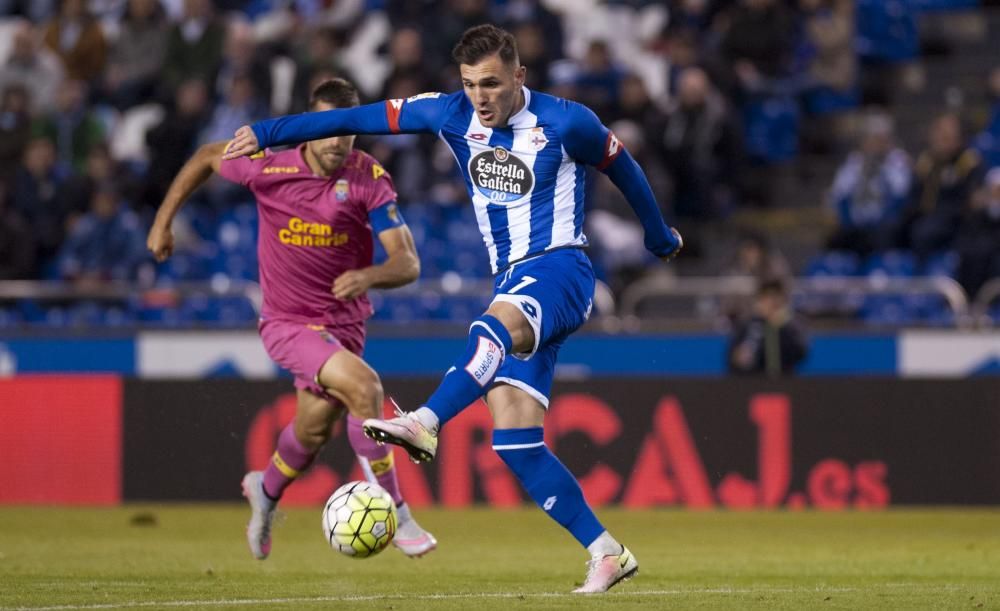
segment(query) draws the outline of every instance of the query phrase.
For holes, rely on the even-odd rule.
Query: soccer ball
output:
[[[367,558],[380,552],[390,543],[396,531],[398,518],[394,501],[388,492],[378,485],[370,482],[354,481],[343,485],[331,495],[325,505],[322,518],[324,536],[333,549],[353,558]]]

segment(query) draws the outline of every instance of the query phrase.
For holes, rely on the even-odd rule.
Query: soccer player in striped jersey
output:
[[[398,210],[392,179],[373,157],[353,147],[353,134],[310,141],[299,147],[279,152],[263,151],[249,158],[221,160],[227,142],[207,143],[184,165],[167,193],[148,236],[147,245],[159,262],[167,259],[173,251],[172,221],[186,199],[214,173],[247,187],[256,197],[260,223],[258,251],[263,302],[258,330],[270,357],[294,375],[298,406],[294,420],[281,431],[273,457],[264,470],[248,472],[241,483],[252,510],[246,534],[253,557],[263,560],[270,554],[274,510],[285,489],[308,469],[331,434],[332,424],[347,411],[347,436],[368,479],[384,487],[396,501],[400,520],[393,544],[407,555],[415,558],[434,550],[437,541],[414,520],[400,490],[391,452],[363,434],[362,420],[382,414],[383,392],[379,377],[363,359],[366,320],[373,311],[366,292],[369,288],[392,288],[410,283],[419,276],[419,262],[411,234]],[[312,94],[311,107],[315,110],[353,107],[359,104],[356,87],[342,79],[332,79],[319,85]],[[388,255],[386,262],[373,266],[373,235],[377,235]]]
[[[595,282],[590,262],[582,250],[588,243],[583,231],[585,168],[588,164],[607,174],[624,195],[643,225],[647,250],[667,261],[683,247],[680,234],[665,223],[643,172],[621,144],[590,110],[579,104],[527,89],[513,36],[496,26],[484,25],[468,29],[452,52],[461,72],[463,91],[450,94],[428,93],[354,108],[276,118],[240,128],[225,156],[229,159],[253,153],[263,147],[338,134],[435,133],[449,146],[463,172],[495,277],[493,303],[470,326],[467,346],[423,407],[390,420],[365,420],[365,433],[377,440],[403,446],[416,462],[434,459],[439,428],[479,397],[484,397],[494,419],[493,447],[539,506],[592,554],[585,583],[574,592],[596,594],[637,573],[637,559],[603,527],[585,501],[576,479],[544,444],[542,428],[558,352],[565,339],[588,320]]]

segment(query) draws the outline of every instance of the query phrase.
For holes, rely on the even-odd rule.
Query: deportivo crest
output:
[[[535,178],[529,166],[516,155],[502,147],[498,146],[491,149],[480,152],[469,160],[469,175],[478,192],[494,203],[506,203],[518,200],[532,191]]]
[[[345,201],[349,194],[349,182],[345,179],[341,179],[337,180],[334,186],[335,197],[337,201]]]
[[[548,140],[544,133],[544,129],[541,127],[533,127],[530,131],[530,136],[529,140],[536,151],[540,151],[548,144]]]

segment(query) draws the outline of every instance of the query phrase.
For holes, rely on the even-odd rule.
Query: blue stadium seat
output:
[[[942,251],[933,254],[925,263],[922,269],[923,274],[930,276],[943,276],[951,278],[955,278],[959,263],[959,256],[957,252],[953,251]]]
[[[860,312],[861,318],[865,323],[873,325],[890,325],[911,324],[917,322],[918,318],[917,313],[907,306],[903,297],[896,295],[871,295],[866,298]]]
[[[805,277],[848,276],[858,275],[860,268],[860,259],[856,254],[844,251],[831,251],[820,254],[809,261],[804,272]]]
[[[23,317],[16,307],[0,307],[0,329],[4,328],[17,326],[23,322]]]
[[[872,254],[865,262],[863,268],[863,275],[870,276],[884,275],[890,277],[914,277],[917,272],[917,259],[911,252],[895,250]]]

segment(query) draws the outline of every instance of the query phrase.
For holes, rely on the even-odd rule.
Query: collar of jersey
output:
[[[524,104],[520,110],[509,118],[508,121],[507,128],[514,128],[519,121],[524,120],[526,113],[527,115],[531,99],[531,91],[526,86],[522,86],[522,90],[524,97]]]

